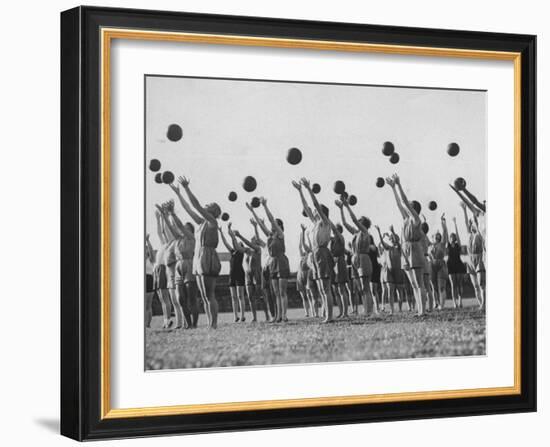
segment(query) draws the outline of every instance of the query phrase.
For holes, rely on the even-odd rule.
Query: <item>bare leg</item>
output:
[[[286,279],[280,278],[279,281],[279,288],[281,299],[281,316],[283,321],[288,321],[287,315],[288,301],[287,289],[288,287],[288,280]]]
[[[210,310],[211,319],[210,324],[210,328],[215,329],[217,328],[218,312],[218,303],[215,295],[216,277],[206,276],[200,276],[200,280],[203,284],[207,300],[207,304]]]
[[[310,309],[311,309],[311,315],[315,317],[318,317],[318,311],[316,301],[313,290],[311,289],[307,289],[306,292],[308,297]]]
[[[307,296],[307,292],[303,290],[300,290],[299,292],[300,298],[301,296],[304,312],[306,318],[310,316],[309,313],[309,304]]]
[[[246,285],[246,294],[253,316],[253,322],[257,321],[256,297],[256,288],[254,284],[248,284],[250,285]],[[267,309],[266,307],[266,321],[268,320],[268,316]]]
[[[337,305],[339,310],[339,314],[337,316],[338,320],[340,317],[341,319],[344,314],[344,307],[343,298],[340,294],[340,290],[337,284],[332,284],[331,290],[333,298]]]
[[[166,328],[170,325],[171,311],[171,302],[169,293],[167,289],[162,289],[157,291],[160,300],[163,312],[163,317],[164,323],[163,327]]]
[[[396,289],[394,284],[387,283],[387,290],[389,298],[390,315],[391,314],[393,314],[394,306],[394,296],[396,292]]]
[[[197,286],[198,286],[201,297],[207,318],[208,326],[210,327],[212,323],[212,317],[207,294],[206,295],[205,284],[203,278],[201,275],[197,275]]]
[[[439,278],[438,280],[439,294],[439,304],[441,310],[445,307],[446,295],[446,279],[444,278]]]
[[[451,288],[451,295],[453,303],[455,310],[458,306],[457,300],[458,294],[458,284],[459,278],[458,280],[458,275],[454,274],[450,274],[449,277]]]
[[[326,279],[322,279],[318,281],[319,285],[320,285],[319,289],[322,291],[326,313],[325,318],[322,322],[327,323],[333,321],[333,300],[331,288],[331,282],[328,278]]]
[[[282,320],[282,307],[281,296],[279,286],[279,280],[277,279],[272,279],[272,287],[274,291],[275,297],[275,306],[276,310],[275,317],[275,322],[281,322]]]
[[[195,281],[190,281],[184,284],[185,288],[186,300],[188,304],[189,312],[191,316],[191,327],[196,328],[198,324],[199,312],[197,297],[197,287]]]
[[[342,317],[348,317],[348,296],[347,294],[348,290],[347,283],[341,283],[336,287],[338,287],[339,295],[342,305],[343,310],[342,315]]]
[[[184,322],[183,324],[185,328],[191,328],[192,324],[190,312],[188,305],[188,299],[186,295],[186,290],[183,284],[176,284],[176,288],[175,291],[176,295],[176,299],[178,303],[181,307],[183,314]]]
[[[424,293],[423,280],[423,269],[414,269],[410,269],[406,271],[408,277],[415,297],[416,303],[417,312],[419,316],[423,315],[424,311],[423,295]]]
[[[151,323],[152,317],[152,302],[154,294],[154,292],[147,292],[145,295],[145,327],[149,328]]]
[[[246,321],[245,314],[246,307],[245,303],[244,290],[244,286],[237,286],[236,288],[236,292],[238,300],[240,305],[241,315],[241,321]],[[254,321],[256,319],[255,316],[255,307],[253,313],[254,317]],[[252,304],[251,306],[251,311],[252,309]]]
[[[238,322],[240,321],[238,313],[238,308],[239,304],[238,302],[237,295],[235,287],[233,287],[233,286],[229,288],[230,290],[231,301],[232,305],[232,309],[234,316],[234,322]]]

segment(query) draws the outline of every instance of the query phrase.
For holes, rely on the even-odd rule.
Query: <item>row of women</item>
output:
[[[320,204],[307,179],[291,182],[299,195],[305,215],[311,224],[301,226],[299,246],[300,261],[296,279],[296,287],[302,299],[306,316],[321,317],[324,323],[334,321],[334,305],[338,308],[338,319],[357,313],[361,303],[365,314],[378,314],[389,303],[389,312],[393,314],[395,302],[400,312],[404,303],[418,314],[445,307],[448,280],[454,307],[462,307],[462,286],[465,275],[469,275],[480,309],[485,305],[485,222],[486,206],[464,187],[459,190],[450,185],[460,199],[468,235],[466,263],[462,261],[462,244],[454,217],[453,232],[449,233],[444,213],[441,217],[441,230],[429,237],[427,223],[421,218],[419,202],[408,200],[398,175],[385,179],[392,191],[402,219],[402,228],[399,236],[392,225],[385,234],[375,225],[378,244],[371,234],[371,220],[365,216],[357,217],[344,196],[335,202],[340,212],[340,223],[334,223],[326,206]],[[157,231],[161,246],[155,251],[146,236],[146,306],[145,324],[149,327],[152,317],[151,302],[156,292],[163,309],[163,327],[192,328],[197,326],[199,315],[198,288],[210,328],[216,328],[218,323],[218,303],[215,292],[221,265],[217,251],[220,238],[231,256],[230,261],[229,283],[235,322],[245,321],[246,301],[250,307],[253,321],[257,320],[256,302],[263,302],[266,322],[287,322],[289,263],[286,253],[284,222],[273,215],[265,198],[259,198],[266,220],[250,204],[246,205],[251,214],[252,236],[248,238],[227,224],[227,237],[218,222],[222,210],[217,203],[202,204],[192,191],[188,178],[178,177],[180,186],[170,185],[191,221],[184,224],[175,213],[173,199],[156,206]],[[351,242],[345,245],[344,228],[351,236]],[[195,234],[195,225],[199,225],[197,245]],[[171,319],[173,306],[175,321]]]

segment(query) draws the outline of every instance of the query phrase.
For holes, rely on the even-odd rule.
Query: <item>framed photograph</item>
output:
[[[61,183],[62,223],[61,434],[80,440],[536,411],[536,69],[536,36],[89,7],[79,7],[61,13]]]

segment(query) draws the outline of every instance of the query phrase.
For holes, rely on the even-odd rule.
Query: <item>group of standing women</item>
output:
[[[454,307],[462,307],[462,287],[465,274],[469,274],[479,306],[483,308],[485,300],[485,205],[464,188],[459,190],[451,186],[459,196],[469,236],[466,265],[462,260],[462,245],[454,218],[454,231],[449,235],[445,217],[441,215],[441,229],[429,239],[427,223],[422,221],[419,204],[406,198],[399,176],[395,174],[385,180],[391,188],[403,221],[400,237],[392,226],[384,234],[376,225],[377,245],[371,233],[371,220],[364,216],[357,217],[344,196],[334,202],[340,213],[340,223],[330,220],[328,207],[319,203],[308,179],[291,182],[298,194],[309,225],[301,225],[299,244],[300,260],[296,278],[296,288],[301,297],[306,316],[321,317],[324,324],[357,313],[361,303],[365,314],[384,312],[387,303],[391,314],[397,301],[399,311],[405,303],[419,314],[444,307],[448,279]],[[154,293],[159,297],[163,311],[163,327],[192,328],[197,327],[199,312],[197,288],[202,300],[210,328],[217,328],[218,304],[215,293],[216,281],[221,269],[217,249],[220,239],[230,255],[229,287],[235,322],[246,322],[246,303],[250,308],[253,322],[257,321],[257,303],[262,302],[266,322],[288,322],[288,284],[290,276],[289,260],[286,254],[284,222],[273,215],[264,197],[258,199],[267,221],[262,218],[251,204],[246,205],[251,214],[252,237],[247,238],[227,224],[227,237],[218,222],[221,212],[220,206],[214,202],[203,206],[191,190],[189,179],[178,177],[179,186],[170,185],[184,210],[198,228],[198,244],[193,223],[183,223],[175,213],[173,199],[156,206],[157,232],[161,245],[156,252],[146,236],[146,300],[145,325],[149,326],[152,318],[151,303]],[[351,235],[351,242],[346,245],[344,229]],[[339,315],[333,316],[335,304]],[[171,317],[173,307],[175,322]]]

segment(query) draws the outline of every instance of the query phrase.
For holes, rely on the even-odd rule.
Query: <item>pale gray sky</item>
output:
[[[356,214],[368,216],[385,231],[392,223],[400,228],[401,221],[390,187],[376,188],[376,178],[398,173],[407,194],[421,203],[431,229],[438,226],[441,213],[445,212],[449,222],[456,215],[463,240],[466,236],[456,196],[447,185],[457,177],[464,176],[470,189],[481,199],[486,197],[487,112],[486,107],[486,92],[368,86],[359,86],[146,76],[146,227],[154,246],[158,247],[153,204],[175,197],[169,187],[154,183],[154,173],[148,170],[149,159],[156,158],[162,162],[162,169],[190,177],[192,189],[203,204],[214,200],[230,215],[233,226],[247,236],[253,234],[244,201],[264,194],[273,213],[285,222],[287,253],[293,270],[297,267],[299,224],[307,221],[302,217],[299,196],[289,182],[304,176],[321,185],[320,201],[328,206],[335,221],[339,221],[332,184],[339,179],[345,181],[348,192],[357,196]],[[383,141],[394,142],[401,159],[395,166],[381,152]],[[183,137],[178,143],[166,139],[166,130],[171,123],[178,123],[183,128]],[[286,162],[286,151],[297,146],[303,153],[303,161],[294,167]],[[253,175],[259,184],[256,192],[248,193],[243,190],[242,181],[246,175]],[[446,149],[449,142],[457,142],[461,148],[460,154],[453,158],[447,155]],[[435,212],[427,210],[429,200],[435,200],[439,206]],[[227,197],[230,190],[238,193],[238,201],[230,202]],[[185,222],[188,217],[177,202],[176,210]]]

